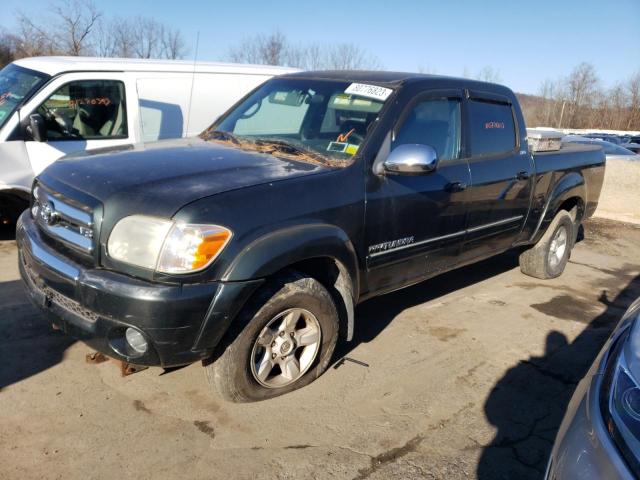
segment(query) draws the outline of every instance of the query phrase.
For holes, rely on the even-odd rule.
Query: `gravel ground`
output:
[[[29,304],[18,279],[15,242],[0,241],[0,479],[48,478],[75,479],[99,478],[282,479],[540,478],[556,431],[573,390],[627,305],[640,294],[640,228],[597,218],[586,225],[585,240],[577,245],[563,277],[544,282],[521,275],[517,266],[517,256],[511,253],[438,277],[413,287],[369,301],[357,308],[356,341],[342,347],[335,360],[345,356],[366,363],[340,362],[308,388],[268,402],[238,405],[222,402],[206,385],[202,368],[198,364],[169,373],[153,368],[122,379],[114,364],[89,365],[83,360],[89,348],[52,330]]]

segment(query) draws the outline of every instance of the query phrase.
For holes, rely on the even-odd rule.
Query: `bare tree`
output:
[[[429,65],[425,66],[421,64],[422,65],[418,65],[417,72],[423,74],[428,74],[433,75],[437,74],[437,69],[434,67]]]
[[[185,43],[180,31],[166,27],[163,29],[162,43],[163,57],[169,59],[178,59],[183,58],[186,52]]]
[[[55,39],[42,28],[33,21],[30,17],[20,11],[17,15],[17,29],[13,35],[15,38],[16,58],[20,58],[45,55],[53,55],[61,53]]]
[[[375,70],[382,69],[378,59],[370,55],[365,51],[356,45],[351,43],[341,43],[328,48],[327,64],[326,68],[338,70],[349,70],[368,69]]]
[[[130,22],[118,17],[108,20],[103,20],[99,22],[96,32],[96,40],[94,43],[95,55],[102,57],[134,57],[133,40],[133,34]]]
[[[583,128],[625,130],[640,130],[640,72],[633,75],[625,82],[617,84],[607,90],[602,88],[595,70],[591,65],[584,63],[575,67],[569,76],[557,81],[546,80],[541,85],[538,96],[520,95],[524,115],[528,125],[535,126],[554,126],[558,128]]]
[[[592,99],[597,90],[599,81],[594,67],[590,64],[584,62],[573,69],[566,82],[568,107],[568,121],[570,125],[581,125],[580,116],[584,114],[584,109],[592,106]]]
[[[124,19],[116,17],[106,22],[101,22],[97,31],[97,40],[95,44],[95,52],[97,56],[112,57],[157,58],[176,59],[183,58],[186,53],[185,44],[181,32],[166,26],[152,19],[144,17],[135,17],[131,19]]]
[[[58,48],[66,54],[74,56],[91,53],[91,47],[89,44],[90,36],[102,14],[97,9],[94,3],[90,0],[59,0],[53,7],[53,11],[57,17],[57,25],[53,28],[56,33],[56,41]]]
[[[229,52],[229,57],[231,61],[239,63],[248,63],[292,66],[310,70],[329,69],[343,70],[350,69],[380,69],[380,64],[376,58],[370,55],[355,44],[347,43],[328,45],[313,43],[296,47],[292,46],[281,32],[277,31],[268,35],[258,35],[245,39],[238,45],[231,48]]]
[[[640,71],[637,71],[628,81],[626,87],[629,103],[629,113],[626,125],[626,129],[637,128],[635,129],[640,129]]]
[[[291,65],[290,60],[295,57],[291,54],[291,50],[285,37],[281,32],[276,31],[268,35],[259,34],[252,37],[246,38],[238,45],[230,49],[229,54],[231,61],[238,63],[265,64],[272,65]]]
[[[72,55],[92,55],[116,57],[161,58],[174,59],[183,58],[186,53],[185,43],[181,32],[148,17],[121,18],[117,17],[107,18],[99,11],[92,0],[58,0],[51,8],[54,17],[45,19],[32,14],[17,13],[17,28],[4,36],[12,39],[13,51],[12,58],[59,54]],[[8,43],[7,39],[2,37],[0,45],[6,53]]]
[[[2,68],[13,61],[17,58],[17,39],[14,35],[9,33],[5,31],[0,31],[0,68]]]
[[[501,77],[500,76],[499,71],[490,66],[484,66],[478,73],[475,78],[482,81],[488,82],[497,83],[501,81]]]

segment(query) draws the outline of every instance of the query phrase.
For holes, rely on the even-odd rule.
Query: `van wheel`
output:
[[[296,272],[292,272],[274,279],[258,292],[241,313],[219,347],[216,360],[204,367],[210,384],[225,399],[235,402],[250,402],[268,399],[293,391],[310,383],[321,375],[328,366],[336,346],[338,335],[338,313],[332,297],[325,287],[316,280]]]
[[[520,269],[524,274],[541,279],[550,279],[560,276],[563,272],[569,259],[571,250],[575,242],[575,227],[573,219],[568,211],[560,210],[543,236],[536,245],[522,253],[519,258]]]

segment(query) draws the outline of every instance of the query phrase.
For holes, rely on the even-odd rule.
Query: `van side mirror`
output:
[[[384,168],[388,173],[393,174],[418,175],[432,172],[436,169],[438,161],[436,150],[431,145],[415,144],[402,144],[392,150],[384,163]]]
[[[44,142],[47,138],[45,121],[42,115],[36,113],[29,116],[29,124],[27,128],[27,132],[31,137],[35,141],[40,142]]]

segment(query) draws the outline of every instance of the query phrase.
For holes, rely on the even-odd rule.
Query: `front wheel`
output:
[[[317,280],[292,271],[286,275],[272,279],[249,303],[234,322],[235,327],[229,331],[219,350],[217,359],[205,367],[207,377],[212,385],[224,399],[236,402],[258,401],[278,396],[309,384],[323,373],[329,364],[338,339],[338,313],[331,295]]]
[[[535,246],[525,251],[520,255],[519,260],[521,271],[525,274],[536,278],[545,279],[554,278],[560,276],[563,272],[569,259],[571,250],[573,246],[575,237],[575,227],[573,219],[569,212],[563,210],[558,213],[545,233]]]

